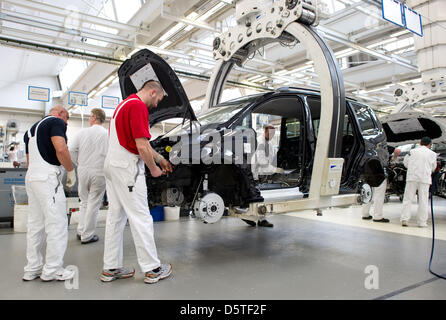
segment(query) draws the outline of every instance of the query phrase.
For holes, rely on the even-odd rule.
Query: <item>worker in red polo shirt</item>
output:
[[[172,268],[170,264],[162,264],[158,258],[153,231],[153,221],[149,211],[146,182],[145,181],[145,163],[153,177],[158,177],[167,172],[172,172],[172,165],[159,154],[153,150],[149,142],[151,136],[149,132],[149,116],[148,109],[155,108],[164,96],[163,88],[158,81],[148,80],[136,94],[132,94],[117,107],[110,122],[109,135],[109,148],[105,159],[104,168],[109,205],[105,230],[104,267],[100,279],[104,282],[133,277],[135,271],[123,267],[123,233],[128,218],[140,267],[145,274],[144,283],[154,283],[166,278],[171,274]]]

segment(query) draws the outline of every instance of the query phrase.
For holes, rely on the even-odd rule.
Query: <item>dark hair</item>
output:
[[[15,148],[15,146],[11,146],[9,150],[9,151],[13,151]]]
[[[432,141],[430,137],[425,136],[425,137],[422,138],[420,144],[424,146],[430,145]]]

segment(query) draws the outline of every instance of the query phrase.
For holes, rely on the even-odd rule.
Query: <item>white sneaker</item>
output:
[[[427,223],[420,223],[419,222],[418,227],[423,228],[424,228],[428,227]]]
[[[42,274],[40,277],[42,281],[47,282],[55,280],[62,281],[69,280],[73,278],[75,274],[75,271],[62,268],[55,273],[51,275],[46,275],[42,273]]]
[[[41,275],[41,271],[38,271],[34,272],[25,272],[23,277],[22,280],[25,281],[31,281],[36,279],[40,277]]]
[[[408,221],[406,220],[402,220],[401,222],[402,226],[407,227],[408,225]]]

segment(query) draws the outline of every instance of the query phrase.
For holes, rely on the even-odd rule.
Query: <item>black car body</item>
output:
[[[296,198],[308,196],[317,138],[321,104],[319,92],[294,88],[284,88],[271,92],[244,97],[222,103],[212,107],[197,118],[191,108],[180,82],[175,74],[161,58],[147,50],[143,50],[133,56],[123,64],[118,73],[124,99],[136,90],[129,80],[129,76],[136,70],[150,62],[167,94],[167,99],[162,101],[159,107],[150,111],[150,124],[171,118],[183,118],[182,124],[151,142],[153,148],[176,165],[174,171],[167,176],[152,178],[148,173],[147,178],[150,205],[177,205],[190,208],[206,181],[206,189],[223,197],[225,206],[237,206],[244,207],[251,202],[262,201],[262,190],[281,190],[292,193],[296,190]],[[352,99],[347,99],[341,156],[345,159],[340,193],[357,193],[361,183],[367,183],[371,186],[378,186],[384,179],[388,156],[386,137],[381,124],[370,108]],[[277,151],[275,159],[280,172],[254,179],[252,172],[252,152],[245,152],[244,148],[255,150],[265,121],[275,125],[277,133]],[[243,148],[243,153],[237,152],[237,148]],[[246,131],[254,134],[245,136]]]
[[[438,154],[437,160],[439,171],[433,174],[434,191],[436,195],[446,197],[446,125],[443,119],[433,117],[426,113],[414,111],[402,112],[388,115],[381,118],[381,122],[387,137],[389,147],[392,153],[395,148],[399,148],[401,152],[398,157],[394,159],[390,159],[389,168],[387,195],[387,199],[392,195],[397,195],[401,202],[403,199],[407,170],[403,164],[404,157],[409,154],[410,150],[417,147],[422,137],[427,136],[432,139],[432,150]]]

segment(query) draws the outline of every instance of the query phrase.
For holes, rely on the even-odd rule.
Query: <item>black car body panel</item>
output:
[[[183,118],[183,123],[165,134],[151,141],[152,147],[165,157],[174,163],[174,171],[167,176],[152,178],[146,169],[150,205],[177,205],[190,208],[198,195],[206,178],[207,190],[217,193],[223,198],[225,206],[245,206],[252,202],[262,201],[260,188],[283,189],[298,187],[303,196],[308,196],[317,141],[318,120],[320,116],[320,92],[295,88],[282,88],[272,92],[245,97],[226,102],[211,108],[197,118],[192,109],[181,84],[174,72],[163,59],[147,50],[142,50],[134,55],[121,66],[118,72],[123,99],[137,90],[128,77],[150,62],[167,95],[156,110],[150,110],[150,124],[170,118]],[[377,187],[384,179],[388,156],[385,133],[380,123],[370,108],[351,99],[346,99],[344,124],[341,130],[342,138],[340,154],[345,159],[340,193],[357,193],[362,181]],[[258,131],[262,124],[253,122],[262,120],[264,116],[278,128],[276,161],[282,172],[254,178],[251,163],[252,154],[248,152],[237,153],[237,148],[248,146],[256,151]],[[367,115],[364,120],[358,118],[358,110]],[[245,136],[239,132],[252,134]],[[363,123],[369,125],[365,129]],[[214,161],[207,161],[210,157]]]
[[[148,188],[150,192],[149,199],[153,205],[167,204],[164,196],[168,188],[175,188],[182,191],[185,200],[181,205],[190,206],[195,197],[203,176],[207,173],[209,180],[209,189],[218,194],[224,199],[226,205],[240,206],[247,205],[253,196],[252,189],[259,187],[259,182],[254,181],[250,172],[250,165],[220,164],[205,165],[196,157],[189,161],[196,164],[178,164],[173,173],[166,177],[155,178],[147,177]],[[352,131],[352,137],[343,137],[342,155],[345,159],[345,164],[341,188],[341,193],[356,193],[362,181],[376,187],[384,180],[388,156],[385,134],[380,123],[369,108],[349,99],[347,103],[347,111]],[[295,158],[301,164],[298,172],[294,172],[296,184],[303,193],[308,194],[311,179],[313,160],[317,139],[314,129],[312,111],[306,102],[309,97],[320,100],[319,94],[313,92],[293,90],[287,91],[279,91],[254,97],[246,103],[241,110],[224,123],[202,126],[200,133],[195,133],[198,137],[208,129],[213,128],[222,136],[226,130],[236,130],[237,126],[251,113],[257,108],[270,101],[293,98],[302,103],[302,132],[300,137],[303,141],[301,146],[281,145],[277,154],[278,161],[284,169],[289,169],[287,164]],[[366,132],[362,131],[358,122],[352,102],[365,109],[372,115],[375,128]],[[170,157],[165,147],[173,147],[181,138],[174,139],[175,135],[171,132],[157,138],[152,144],[155,149],[166,157]],[[184,129],[189,136],[188,140],[191,146],[199,144],[202,151],[205,144],[193,138],[190,129],[191,125],[185,124]],[[212,108],[207,112],[235,103],[239,100],[235,100]],[[221,147],[233,151],[233,143],[229,148]],[[346,147],[350,140],[351,145]]]
[[[130,77],[136,72],[147,65],[150,64],[165,92],[165,96],[162,101],[158,104],[157,108],[152,108],[149,112],[150,125],[156,124],[157,122],[173,118],[185,118],[195,120],[196,118],[192,108],[182,85],[176,74],[164,59],[147,49],[143,49],[134,54],[131,58],[125,61],[118,70],[119,80],[122,98],[125,99],[130,95],[137,92],[136,88]]]
[[[399,147],[402,151],[399,157],[390,163],[388,180],[387,197],[391,195],[397,195],[401,201],[403,200],[406,178],[407,169],[403,166],[403,158],[409,153],[410,149],[415,148],[419,143],[422,137],[427,136],[431,138],[433,143],[432,150],[438,154],[437,160],[440,171],[437,178],[435,178],[436,173],[433,174],[433,179],[435,194],[446,198],[446,125],[443,119],[433,117],[426,113],[414,111],[403,112],[392,114],[385,116],[380,119],[383,127],[386,133],[389,147],[393,150]]]

